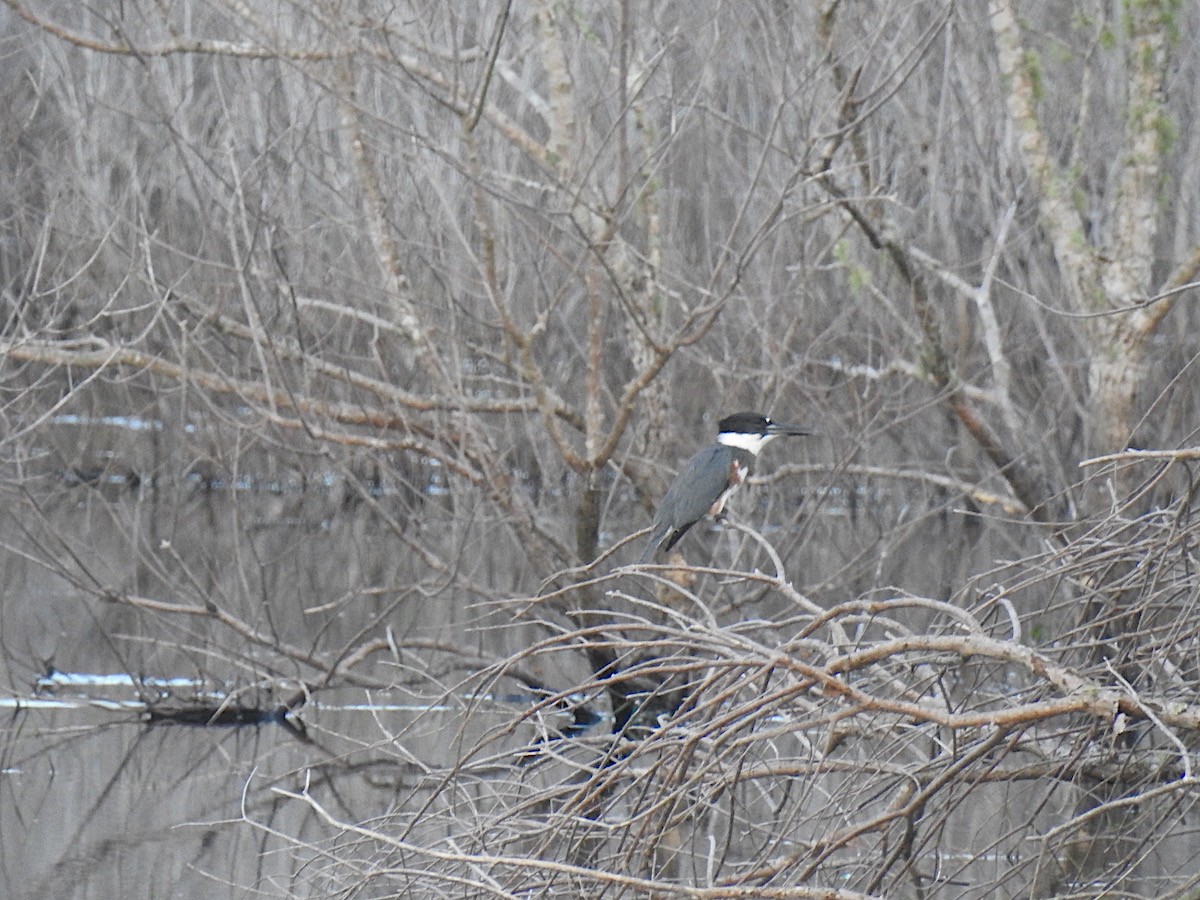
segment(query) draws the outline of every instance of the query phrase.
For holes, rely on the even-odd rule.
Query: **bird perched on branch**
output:
[[[758,453],[767,442],[780,435],[801,436],[815,433],[806,427],[776,423],[761,413],[743,412],[726,417],[719,422],[716,442],[701,449],[689,460],[665,494],[656,514],[647,546],[641,559],[643,563],[651,558],[656,550],[669,551],[695,523],[707,513],[720,521],[728,497],[749,476]]]

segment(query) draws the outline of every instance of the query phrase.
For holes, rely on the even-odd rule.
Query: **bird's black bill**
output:
[[[817,433],[815,430],[806,426],[798,425],[784,424],[772,422],[767,429],[767,434],[772,435],[797,436],[811,436]]]

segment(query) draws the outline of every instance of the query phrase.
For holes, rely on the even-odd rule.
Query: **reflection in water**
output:
[[[3,558],[0,622],[5,653],[0,781],[0,895],[23,897],[403,896],[406,873],[427,865],[428,878],[492,878],[484,859],[501,851],[570,866],[619,844],[620,862],[707,885],[711,866],[728,876],[750,859],[804,867],[811,837],[840,834],[872,807],[904,799],[961,762],[948,735],[876,715],[860,733],[823,732],[843,720],[837,692],[811,692],[780,664],[788,657],[807,664],[823,645],[779,645],[778,622],[803,631],[805,617],[769,593],[740,605],[716,605],[729,580],[667,577],[624,621],[606,650],[623,656],[609,683],[643,667],[616,716],[576,634],[542,608],[540,625],[515,617],[503,598],[519,595],[521,579],[507,541],[474,540],[455,559],[461,581],[413,569],[404,527],[418,529],[426,546],[436,546],[450,516],[425,497],[419,520],[405,526],[402,492],[354,505],[327,488],[289,492],[75,488],[66,492],[38,502],[38,517],[0,517],[0,549],[36,545],[39,555],[10,552]],[[1028,836],[1059,824],[1068,789],[1049,779],[991,786],[982,780],[941,810],[919,863],[950,892],[1032,871],[1042,850]],[[884,687],[905,701],[928,696],[931,670],[945,700],[972,710],[1004,705],[1028,683],[995,671],[979,679],[936,654],[890,673]],[[918,528],[906,534],[910,551],[887,558],[887,576],[929,596],[955,576],[977,539],[931,518],[922,522],[941,543],[922,545]],[[870,839],[850,844],[826,866],[826,882],[859,887],[880,856]],[[847,612],[857,641],[901,622]],[[449,873],[438,854],[453,843],[474,854]],[[597,641],[607,641],[614,619],[605,612]],[[379,829],[366,838],[331,822]],[[902,622],[919,634],[926,624],[915,616]],[[939,626],[958,634],[954,616]],[[629,728],[614,736],[618,714]]]
[[[4,720],[0,769],[0,821],[4,822],[0,875],[5,897],[195,898],[261,896],[297,896],[295,848],[261,827],[264,822],[286,834],[305,834],[311,813],[297,803],[284,804],[274,788],[295,790],[316,784],[335,785],[341,815],[366,819],[387,806],[405,777],[389,738],[403,735],[404,753],[435,767],[445,759],[446,734],[463,735],[463,707],[365,699],[346,699],[312,704],[304,710],[307,741],[280,727],[200,728],[149,728],[137,719],[137,702],[27,697]],[[483,702],[471,711],[475,727],[493,727],[511,715]],[[521,731],[530,745],[538,738],[532,726]]]
[[[0,628],[6,663],[0,670],[0,897],[189,898],[305,895],[316,879],[305,863],[319,853],[292,843],[317,834],[313,811],[276,793],[310,786],[345,819],[366,821],[395,805],[397,794],[453,762],[458,745],[520,717],[502,743],[519,751],[573,722],[568,710],[536,709],[533,695],[502,679],[479,692],[446,670],[411,676],[413,643],[460,649],[471,663],[504,654],[521,633],[489,631],[460,595],[427,593],[410,601],[414,575],[380,523],[381,513],[403,518],[406,494],[380,490],[377,507],[347,505],[334,490],[250,490],[290,480],[242,479],[243,492],[192,489],[111,492],[81,486],[63,492],[59,478],[32,517],[0,516]],[[226,707],[275,712],[305,678],[318,687],[294,715],[236,727],[150,727],[153,710]],[[293,646],[297,659],[330,660],[387,628],[388,640],[350,671],[361,686],[325,687],[322,670],[281,663],[270,644]],[[217,627],[205,615],[162,614],[107,601],[97,585],[203,613],[211,602],[235,625]],[[44,559],[52,548],[70,547],[73,577],[12,549],[32,544]]]

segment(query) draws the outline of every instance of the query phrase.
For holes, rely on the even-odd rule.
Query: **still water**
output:
[[[533,699],[519,686],[465,684],[463,675],[504,651],[517,636],[489,627],[471,595],[419,582],[388,540],[369,536],[381,526],[378,516],[346,505],[328,487],[256,490],[249,479],[237,490],[185,483],[168,492],[92,481],[14,500],[0,525],[0,896],[26,898],[179,898],[329,896],[346,876],[327,872],[323,852],[338,835],[305,802],[286,795],[309,791],[334,816],[357,823],[388,813],[422,793],[421,782],[472,741],[526,709]],[[178,711],[199,708],[231,723],[230,708],[264,713],[258,724],[177,723]],[[373,640],[377,650],[346,673],[328,674],[329,663]],[[131,607],[105,598],[105,590],[175,605],[174,611]],[[500,743],[516,748],[537,738],[536,715]],[[451,648],[467,660],[429,669],[428,658],[439,647]],[[208,602],[228,615],[228,623],[201,614]],[[320,690],[304,699],[301,681]],[[285,717],[278,712],[283,702],[297,707]]]
[[[768,710],[757,704],[782,686],[772,650],[823,607],[798,610],[753,587],[709,577],[703,608],[638,607],[638,579],[606,583],[600,622],[626,624],[615,650],[638,638],[660,675],[676,670],[706,682],[693,698],[706,717],[679,716],[657,743],[630,741],[613,753],[613,710],[571,628],[525,600],[523,617],[505,598],[528,597],[538,581],[518,570],[507,530],[402,491],[375,484],[355,503],[333,478],[186,479],[168,486],[85,473],[7,498],[0,535],[0,896],[24,898],[360,897],[421,896],[569,896],[578,882],[609,896],[645,896],[651,878],[673,885],[707,884],[782,861],[801,879],[813,850],[807,842],[843,833],[988,743],[984,733],[960,751],[957,735],[872,713],[848,740],[830,732],[846,711],[836,696],[798,686]],[[1064,854],[1039,838],[1076,815],[1078,791],[1057,776],[986,781],[994,766],[1022,767],[1027,759],[1014,740],[1012,752],[979,757],[978,778],[937,795],[943,806],[926,814],[911,868],[923,874],[894,896],[976,898],[1028,895],[1039,878],[1047,896],[1066,888],[1095,897],[1110,883],[1183,885],[1197,875],[1192,804],[1135,807],[1149,822],[1115,824],[1135,841],[1116,875],[1104,867],[1114,844],[1089,843],[1079,873],[1103,872],[1108,881],[1043,877]],[[978,533],[937,512],[917,519],[898,552],[871,558],[879,582],[936,598],[999,555]],[[982,709],[1024,685],[999,669],[933,658],[874,685],[907,702],[913,689]],[[814,881],[860,891],[891,864],[898,828],[865,835],[828,855]],[[862,549],[830,529],[788,561],[814,584],[829,581]],[[728,550],[735,534],[697,534],[692,548]],[[447,572],[422,565],[421,547],[435,547],[456,566]],[[597,852],[614,880],[586,881]],[[915,616],[905,628],[957,628]],[[847,523],[842,507],[832,503],[823,522]],[[853,597],[859,588],[838,582],[833,598]],[[1076,754],[1069,735],[1049,751]],[[929,665],[949,667],[927,682]]]
[[[85,676],[59,677],[54,693],[3,702],[3,755],[0,783],[0,822],[4,822],[0,854],[0,880],[6,897],[171,898],[323,896],[336,888],[335,876],[322,874],[321,848],[336,836],[303,802],[281,793],[313,792],[339,817],[357,823],[385,813],[410,796],[423,764],[431,769],[443,764],[453,744],[464,741],[463,720],[482,730],[508,720],[520,698],[433,703],[391,692],[337,691],[297,712],[288,725],[214,726],[147,724],[138,700],[85,698],[87,694],[124,695],[120,676],[87,686]]]

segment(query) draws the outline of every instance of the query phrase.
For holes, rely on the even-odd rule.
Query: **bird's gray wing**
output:
[[[727,488],[733,456],[729,448],[721,445],[713,445],[702,449],[689,460],[666,493],[660,506],[659,517],[667,517],[663,523],[676,528],[694,523],[707,513],[712,505]]]

